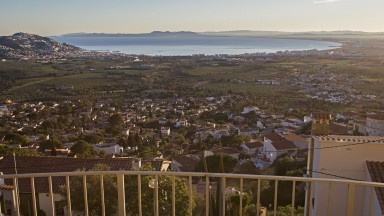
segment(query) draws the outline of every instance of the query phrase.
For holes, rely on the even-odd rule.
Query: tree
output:
[[[109,119],[109,123],[111,127],[118,126],[122,125],[123,121],[121,114],[115,113],[117,114],[113,114]]]
[[[46,149],[51,149],[51,150],[55,148],[63,148],[63,145],[59,140],[55,139],[48,139],[50,140],[45,140],[40,143],[39,147],[39,151],[41,152],[45,152]]]
[[[234,194],[229,197],[230,203],[230,211],[228,215],[234,215],[232,216],[239,215],[240,199],[240,194]],[[250,196],[247,194],[243,194],[242,201],[242,208],[244,209],[250,204],[251,200]],[[243,214],[246,212],[244,211],[242,212],[244,212]]]
[[[79,141],[71,147],[71,151],[73,152],[81,158],[92,158],[97,155],[97,153],[94,149],[92,145],[87,142],[83,140],[81,140]]]
[[[13,148],[10,147],[5,145],[0,145],[0,156],[9,155],[13,154],[14,153],[18,156],[41,156],[43,155],[39,152],[32,150],[27,149]]]
[[[171,208],[172,210],[172,177],[160,175],[158,178],[158,203],[159,215],[166,215],[164,216],[172,215]],[[188,215],[189,203],[189,199],[188,190],[186,182],[186,179],[175,177],[175,192],[176,214],[179,215]],[[125,180],[126,202],[126,206],[128,215],[138,215],[138,204],[137,200],[138,194],[138,185],[137,176],[126,176]],[[154,189],[149,187],[149,181],[156,178],[153,176],[145,176],[141,175],[141,188],[142,208],[144,216],[148,216],[153,215],[154,201]],[[147,166],[142,168],[142,170],[146,171],[152,170],[151,166]],[[194,207],[194,201],[191,206]]]
[[[94,216],[101,215],[101,195],[100,180],[100,176],[90,175],[92,176],[87,176],[87,192],[89,215]],[[117,191],[116,180],[115,176],[109,175],[104,175],[103,179],[104,187],[104,195],[105,197],[104,202],[106,215],[115,215],[117,208]],[[73,210],[79,213],[78,215],[82,215],[85,209],[84,204],[84,194],[83,181],[82,177],[75,176],[77,177],[71,177],[70,185],[71,201],[71,206]],[[91,169],[94,171],[107,171],[111,169],[103,164],[98,164]],[[59,188],[61,188],[61,194],[64,198],[63,203],[65,206],[67,203],[67,196],[65,184]]]
[[[85,135],[83,139],[85,139],[83,140],[91,144],[96,144],[104,140],[103,136],[98,134],[96,134],[92,133],[94,134],[89,134]]]
[[[11,144],[16,144],[21,145],[23,146],[27,144],[29,140],[28,139],[25,135],[19,135],[21,134],[5,131],[0,133],[0,137],[3,137],[5,141],[7,141]]]
[[[235,167],[236,166],[238,161],[234,158],[230,156],[227,154],[218,154],[210,156],[209,156],[205,158],[207,164],[208,172],[219,173],[224,169],[224,172],[227,173],[232,172]],[[198,172],[202,172],[204,171],[203,160],[201,160],[196,164],[195,171]],[[224,167],[221,165],[225,165]]]

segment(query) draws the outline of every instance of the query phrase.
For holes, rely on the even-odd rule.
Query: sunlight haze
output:
[[[45,35],[57,35],[76,32],[130,33],[141,33],[155,31],[192,31],[196,32],[213,31],[244,30],[291,31],[320,31],[351,30],[377,32],[384,31],[384,26],[381,22],[384,18],[382,11],[384,7],[384,1],[380,0],[276,0],[269,1],[257,0],[244,0],[240,1],[218,0],[205,1],[201,0],[189,1],[173,1],[169,0],[159,1],[155,0],[137,1],[116,0],[112,1],[90,0],[81,0],[52,1],[36,0],[32,1],[22,0],[18,1],[3,1],[0,10],[0,35],[8,35],[18,32],[27,32]]]

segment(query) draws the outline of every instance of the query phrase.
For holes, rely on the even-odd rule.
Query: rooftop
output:
[[[384,162],[372,161],[367,161],[366,163],[369,174],[373,183],[374,182],[384,183]],[[382,212],[384,212],[384,188],[380,188],[378,186],[375,190],[380,206]]]
[[[325,141],[344,142],[361,142],[380,143],[384,143],[384,137],[380,136],[360,136],[342,135],[325,135],[321,136],[317,136],[316,139],[318,139],[320,141]]]

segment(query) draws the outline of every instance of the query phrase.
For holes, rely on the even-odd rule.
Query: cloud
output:
[[[340,2],[345,0],[316,0],[312,2],[315,4],[319,4],[330,3],[335,3]]]

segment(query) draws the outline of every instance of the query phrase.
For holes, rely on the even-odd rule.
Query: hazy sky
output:
[[[384,31],[384,0],[135,0],[8,0],[3,0],[0,4],[0,35],[8,35],[18,32],[26,32],[44,35],[57,35],[65,33],[82,32],[130,33],[141,33],[155,31],[196,31],[255,30],[304,31],[341,30]]]

